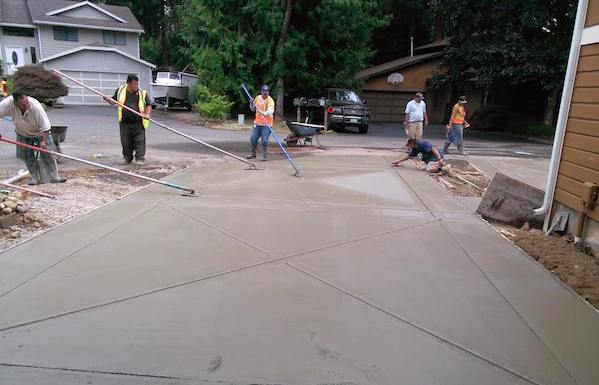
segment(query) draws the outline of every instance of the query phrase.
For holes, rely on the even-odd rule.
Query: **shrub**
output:
[[[50,102],[57,98],[68,94],[68,88],[62,82],[59,76],[37,65],[28,65],[19,68],[14,75],[14,87],[22,92],[26,95],[37,99],[41,102]]]
[[[229,114],[231,108],[234,103],[229,101],[225,96],[215,94],[210,91],[206,85],[198,84],[195,88],[192,98],[198,98],[195,106],[201,116],[211,119],[225,119]]]
[[[537,123],[539,124],[534,124],[526,126],[526,132],[528,135],[542,137],[553,137],[555,133],[555,127],[551,125],[541,124],[543,123]]]
[[[478,129],[494,131],[505,131],[507,127],[508,114],[506,108],[500,105],[488,105],[479,108],[472,116],[469,121],[472,125],[477,127]]]

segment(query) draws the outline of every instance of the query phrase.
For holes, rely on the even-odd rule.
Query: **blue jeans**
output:
[[[266,126],[255,125],[253,129],[251,135],[250,140],[252,144],[252,146],[257,146],[258,140],[260,137],[261,139],[262,146],[268,146],[268,142],[270,134],[270,129]]]
[[[450,130],[448,134],[448,142],[450,143],[454,143],[456,146],[461,147],[463,142],[463,134],[464,126],[461,124],[452,124]]]

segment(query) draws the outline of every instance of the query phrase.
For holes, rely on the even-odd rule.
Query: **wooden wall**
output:
[[[566,129],[555,193],[555,200],[575,210],[580,210],[584,207],[580,198],[583,193],[583,182],[599,183],[599,44],[589,44],[581,47],[577,72],[575,80],[570,111]],[[589,11],[587,19],[599,24],[599,1],[591,1],[589,5]],[[588,214],[593,219],[599,221],[599,206]],[[594,12],[594,16],[590,13]]]

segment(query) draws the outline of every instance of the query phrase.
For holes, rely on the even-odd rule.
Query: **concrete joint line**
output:
[[[99,371],[92,370],[78,369],[55,367],[48,367],[31,365],[17,364],[4,363],[0,363],[0,366],[6,367],[23,368],[53,371],[69,372],[87,374],[99,374],[103,375],[124,376],[133,377],[148,378],[157,379],[180,380],[189,380],[181,377],[165,376],[144,374],[119,372]]]
[[[302,255],[347,244],[390,234],[396,232],[408,230],[438,222],[432,221],[405,228],[393,230],[339,243],[340,244],[329,245],[311,250],[280,257],[276,257],[265,261],[255,263],[202,277],[178,283],[125,297],[97,304],[84,307],[34,320],[21,322],[21,323],[0,328],[0,332],[4,332],[22,327],[47,321],[83,312],[89,311],[135,299],[188,285],[238,272],[287,260]]]
[[[110,235],[124,226],[140,216],[144,215],[158,206],[158,203],[153,206],[132,218],[128,221],[116,227],[102,235],[92,240],[56,262],[23,281],[16,286],[8,290],[0,295],[0,299],[1,298],[19,288],[30,282],[36,278],[49,271],[60,264],[69,259],[84,249],[97,242]]]
[[[305,275],[310,277],[333,289],[353,298],[358,301],[387,315],[419,331],[455,348],[488,364],[534,385],[542,385],[542,384],[520,373],[490,359],[481,354],[476,352],[434,332],[394,313],[372,302],[335,285],[287,261],[286,265]]]
[[[527,321],[524,317],[507,298],[493,281],[465,248],[462,244],[447,227],[445,223],[440,224],[445,231],[454,241],[462,251],[471,261],[484,278],[501,297],[517,316],[535,336],[560,365],[576,385],[578,383],[573,375],[564,364],[547,345],[541,337]]]

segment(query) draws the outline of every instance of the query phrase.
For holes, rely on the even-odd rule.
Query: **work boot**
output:
[[[120,161],[119,160],[119,165],[127,165],[131,163],[133,161],[128,160],[124,158]]]
[[[257,145],[252,144],[252,150],[251,154],[246,157],[246,159],[255,159],[257,155],[256,156]]]
[[[54,179],[51,180],[51,183],[65,183],[67,180],[67,178],[61,177]]]
[[[29,185],[37,185],[41,183],[41,177],[38,163],[34,160],[35,161],[26,162],[26,166],[30,174],[31,180],[31,182],[29,182]]]
[[[449,149],[450,143],[449,141],[446,141],[444,145],[444,146],[443,150],[444,154],[448,154],[449,153]]]
[[[145,164],[144,159],[136,159],[135,162],[136,165],[140,166],[144,166]]]
[[[262,158],[261,160],[263,161],[267,161],[268,157],[268,147],[267,145],[263,145],[262,147],[263,151]]]
[[[462,145],[460,145],[458,146],[459,154],[462,155],[467,155],[467,154],[463,149]]]

